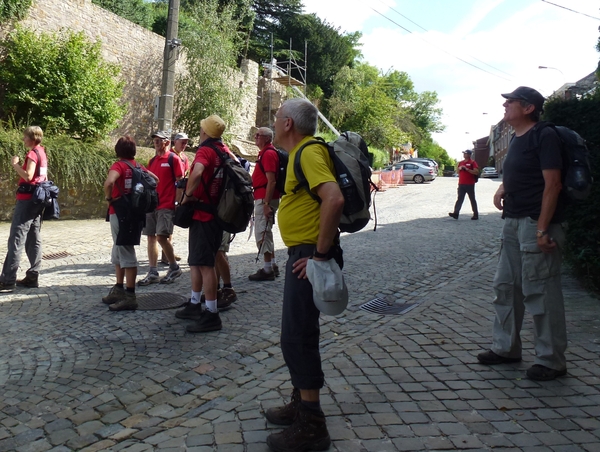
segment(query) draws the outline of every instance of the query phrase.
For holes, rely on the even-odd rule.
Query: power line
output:
[[[416,36],[421,40],[443,52],[472,67],[488,74],[508,81],[513,81],[507,78],[491,72],[472,63],[461,58],[430,42],[419,36]],[[371,7],[372,10],[400,28],[412,34],[412,31],[404,27],[382,13]]]
[[[587,17],[597,20],[600,20],[600,18],[589,15],[585,13],[568,8],[564,6],[553,3],[546,0],[541,0],[541,1],[557,7],[565,9],[574,13],[580,14]]]
[[[429,32],[429,30],[420,25],[409,18],[392,7],[387,5],[381,0],[379,1],[397,14],[418,27],[425,32]],[[472,55],[468,55],[473,59],[489,67],[510,77],[513,77],[513,75],[491,65],[479,59]],[[411,31],[407,30],[409,33],[413,33]]]

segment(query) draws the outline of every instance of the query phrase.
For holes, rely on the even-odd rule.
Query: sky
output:
[[[502,93],[507,93],[522,85],[531,86],[547,97],[565,83],[572,83],[588,75],[596,69],[600,56],[595,47],[600,35],[600,2],[596,0],[552,0],[552,3],[577,11],[573,12],[540,0],[303,0],[305,13],[313,13],[344,32],[361,31],[363,60],[385,72],[391,69],[407,72],[418,92],[437,91],[443,113],[444,132],[434,134],[434,139],[454,158],[460,157],[462,151],[473,147],[472,141],[489,135],[490,127],[503,119]],[[310,42],[307,55],[310,60]]]

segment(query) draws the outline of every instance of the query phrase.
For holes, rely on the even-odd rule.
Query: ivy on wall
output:
[[[5,23],[11,20],[21,19],[25,17],[31,5],[32,0],[0,0],[0,23]]]

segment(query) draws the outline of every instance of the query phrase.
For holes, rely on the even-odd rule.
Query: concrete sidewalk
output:
[[[494,272],[502,223],[490,200],[498,182],[485,179],[476,184],[481,220],[471,221],[467,202],[458,222],[446,216],[454,204],[457,181],[443,177],[430,184],[404,186],[377,195],[378,227],[342,237],[346,263],[344,270],[351,293],[349,309],[339,317],[322,317],[322,354],[326,378],[322,401],[333,443],[331,451],[499,450],[504,451],[600,451],[600,305],[566,274],[564,280],[569,339],[567,377],[543,383],[526,380],[525,371],[533,362],[531,315],[527,315],[523,330],[524,360],[520,364],[489,367],[477,364],[476,353],[489,347],[493,314],[491,282]],[[266,436],[278,428],[267,423],[262,412],[289,399],[292,387],[278,346],[283,276],[272,282],[250,282],[246,277],[257,269],[255,243],[242,233],[233,242],[230,257],[233,280],[239,299],[231,310],[221,314],[224,327],[220,332],[194,335],[185,332],[185,322],[175,318],[173,310],[111,313],[100,300],[115,281],[110,259],[111,238],[108,223],[98,220],[45,223],[42,228],[45,256],[55,259],[44,259],[39,289],[19,289],[0,298],[0,451],[141,450],[267,452]],[[358,309],[360,304],[381,296],[393,303],[418,303],[404,315],[377,315]],[[138,289],[138,293],[164,291],[190,296],[188,265],[182,265],[185,274],[172,285],[154,285]],[[187,231],[175,231],[176,253],[187,257]],[[141,278],[147,271],[145,242],[138,250]],[[282,270],[287,256],[277,234],[277,258]],[[8,237],[9,224],[0,224],[0,237]]]

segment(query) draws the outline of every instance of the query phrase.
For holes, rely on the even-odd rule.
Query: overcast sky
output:
[[[580,12],[575,13],[540,0],[303,0],[306,13],[313,13],[345,32],[361,31],[363,60],[385,71],[391,68],[407,72],[418,91],[436,91],[441,101],[445,131],[433,136],[454,158],[459,157],[462,150],[472,148],[472,141],[488,135],[490,126],[502,119],[503,111],[501,93],[509,92],[521,85],[535,87],[546,97],[565,83],[577,81],[595,70],[600,56],[595,48],[599,35],[600,2],[596,0],[552,0],[556,4]],[[540,64],[554,69],[537,69]],[[308,52],[310,60],[310,42]]]

